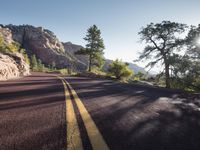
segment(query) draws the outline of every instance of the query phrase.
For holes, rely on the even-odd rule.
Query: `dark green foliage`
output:
[[[37,65],[38,69],[37,67],[38,71],[39,71],[43,72],[44,70],[44,64],[41,63],[43,62],[39,59],[38,58]]]
[[[143,80],[145,75],[143,75],[145,74],[139,71],[137,74],[134,74],[134,80]]]
[[[35,55],[32,55],[31,57],[31,61],[30,65],[32,70],[35,71],[38,69],[38,65],[37,60]]]
[[[133,71],[128,68],[128,64],[121,61],[117,59],[118,60],[113,61],[109,66],[108,71],[110,75],[114,76],[118,79],[127,79],[131,76],[133,75]]]
[[[193,26],[191,27],[185,40],[186,52],[184,55],[180,55],[176,54],[172,55],[170,59],[171,63],[172,82],[171,83],[173,88],[180,88],[185,90],[194,91],[199,91],[200,89],[200,25],[197,27]]]
[[[150,24],[139,33],[142,34],[142,40],[145,40],[148,44],[141,55],[140,54],[140,59],[150,59],[150,60],[154,59],[154,61],[150,61],[149,66],[154,65],[161,60],[164,65],[164,71],[156,77],[157,82],[162,86],[165,79],[165,85],[170,84],[166,87],[169,87],[183,89],[189,91],[200,91],[200,24],[198,27],[192,26],[191,27],[186,37],[180,36],[182,32],[184,32],[187,27],[187,25],[168,22],[163,22],[160,24]],[[166,30],[162,28],[168,29]]]
[[[31,58],[30,66],[31,66],[32,71],[36,71],[43,72],[46,70],[46,71],[55,70],[51,68],[53,67],[52,66],[48,68],[46,68],[44,64],[43,64],[41,60],[36,58],[36,55],[32,55]]]
[[[0,36],[0,52],[5,52],[5,46],[3,37]]]
[[[91,71],[92,66],[96,66],[101,67],[104,61],[103,56],[104,45],[103,40],[101,37],[101,33],[99,29],[98,29],[96,25],[92,25],[87,31],[86,37],[83,39],[85,40],[89,43],[87,45],[86,43],[86,48],[83,48],[76,52],[76,54],[87,55],[89,56],[89,66],[88,70]]]
[[[190,30],[186,39],[186,44],[188,48],[187,54],[191,57],[196,60],[199,60],[200,58],[200,25],[199,23],[198,27],[192,26]]]
[[[194,61],[187,55],[184,56],[176,55],[173,58],[173,65],[171,69],[172,69],[172,75],[171,79],[172,81],[171,83],[172,87],[177,88],[178,88],[186,90],[200,90],[200,62]]]

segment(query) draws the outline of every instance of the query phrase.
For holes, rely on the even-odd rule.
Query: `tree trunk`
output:
[[[91,72],[92,59],[92,57],[93,56],[89,55],[89,70],[87,71]]]
[[[164,56],[165,70],[165,78],[166,88],[170,88],[170,79],[169,68],[169,64],[167,60],[166,56]]]

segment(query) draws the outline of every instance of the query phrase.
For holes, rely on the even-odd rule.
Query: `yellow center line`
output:
[[[66,107],[66,113],[67,129],[67,150],[83,150],[82,139],[81,141],[80,133],[77,120],[76,117],[72,102],[71,100],[69,91],[68,91],[66,83],[64,79],[60,77],[57,77],[62,81],[64,88],[65,95]]]
[[[74,98],[76,104],[79,110],[81,116],[83,120],[87,133],[93,149],[96,150],[109,150],[109,148],[103,138],[101,134],[96,125],[92,119],[90,115],[86,109],[82,102],[79,98],[76,92],[75,91],[67,81],[65,79],[65,83],[67,84],[71,91]]]

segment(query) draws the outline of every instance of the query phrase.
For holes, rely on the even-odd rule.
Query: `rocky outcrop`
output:
[[[29,71],[29,66],[25,61],[25,59],[22,54],[21,54],[17,52],[6,52],[3,50],[2,52],[0,49],[0,80],[5,80],[9,79],[18,78],[21,76],[25,76],[30,74]],[[15,41],[13,41],[11,32],[8,28],[4,28],[0,26],[0,36],[3,40],[3,44],[6,45],[12,44]],[[2,46],[1,49],[3,48]]]
[[[86,69],[86,66],[82,63],[79,62],[75,60],[71,56],[66,53],[62,43],[58,40],[54,33],[48,30],[41,27],[36,27],[28,25],[14,26],[16,25],[7,25],[6,27],[10,29],[11,30],[13,35],[13,39],[18,42],[22,45],[22,47],[26,49],[28,54],[30,55],[35,54],[43,63],[47,65],[51,65],[54,63],[57,68],[63,68],[73,66],[78,66],[78,69],[82,69],[82,70]]]
[[[14,78],[18,78],[20,74],[19,75],[19,70],[14,60],[6,55],[0,54],[0,80],[5,80]]]
[[[2,28],[4,27],[0,26],[0,38],[1,36],[6,44],[11,44],[13,42],[12,35],[11,31],[7,28]]]
[[[9,54],[1,54],[0,52],[0,80],[4,80],[18,78],[22,76],[25,76],[30,74],[29,70],[29,66],[25,61],[23,55],[19,53]]]

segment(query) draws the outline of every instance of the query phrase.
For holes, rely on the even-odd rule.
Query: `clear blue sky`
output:
[[[105,51],[105,55],[107,58],[114,59],[119,58],[125,61],[131,61],[137,57],[139,51],[141,51],[143,47],[139,42],[139,36],[136,34],[140,31],[141,27],[151,22],[160,22],[163,20],[167,20],[196,25],[200,22],[200,0],[0,0],[0,23],[5,24],[30,24],[36,26],[42,26],[53,31],[62,42],[69,41],[74,43],[84,45],[85,43],[83,39],[86,33],[87,28],[95,23],[101,30],[104,41],[106,47]]]

